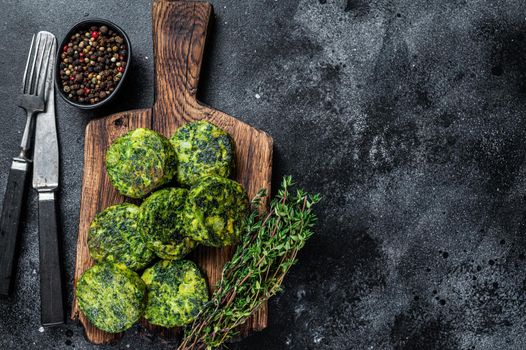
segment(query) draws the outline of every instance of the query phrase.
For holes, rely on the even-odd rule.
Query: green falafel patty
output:
[[[231,245],[238,243],[242,231],[243,221],[248,212],[248,201],[247,194],[240,184],[232,180],[219,177],[205,177],[190,190],[186,203],[184,212],[185,228],[188,236],[200,243],[204,245],[216,247]]]
[[[139,215],[139,226],[144,233],[148,247],[160,258],[172,260],[182,258],[192,250],[196,243],[185,234],[183,222],[183,212],[188,190],[179,188],[166,188],[153,193],[141,204]]]
[[[209,299],[206,281],[198,267],[193,262],[186,260],[181,260],[175,261],[165,260],[159,262],[152,267],[145,270],[142,276],[148,290],[148,299],[144,317],[152,324],[165,327],[183,326],[192,322],[203,308],[205,304]]]
[[[145,267],[153,260],[154,256],[153,252],[147,247],[146,240],[142,231],[138,226],[139,207],[129,203],[124,203],[109,207],[97,215],[91,224],[88,234],[88,245],[90,254],[92,258],[98,261],[106,260],[117,263],[122,263],[132,270],[139,270]]]
[[[171,139],[171,141],[177,154],[178,161],[177,168],[177,179],[179,183],[185,186],[191,186],[204,176],[212,176],[229,177],[234,168],[235,156],[234,144],[229,134],[218,127],[206,121],[202,120],[189,123],[178,129]]]
[[[138,128],[116,139],[109,148],[106,154],[106,169],[113,186],[123,195],[133,198],[141,198],[171,180],[177,171],[177,156],[169,140],[162,135],[152,130],[142,128]]]
[[[80,309],[91,323],[100,330],[111,333],[118,333],[127,330],[139,320],[143,313],[145,306],[146,286],[138,274],[127,268],[122,264],[116,264],[105,262],[96,265],[85,271],[77,283],[76,295],[78,303]]]

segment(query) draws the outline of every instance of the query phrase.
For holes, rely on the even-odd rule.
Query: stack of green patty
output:
[[[137,199],[146,197],[140,206],[127,203],[112,206],[97,214],[90,227],[88,238],[90,254],[97,264],[83,273],[77,285],[77,297],[80,308],[93,325],[106,332],[115,333],[129,329],[142,315],[152,324],[167,327],[182,326],[192,322],[208,300],[208,290],[205,278],[193,262],[182,259],[199,244],[215,247],[237,244],[241,236],[243,221],[249,209],[247,195],[241,184],[227,178],[234,172],[235,151],[232,139],[225,131],[207,121],[196,121],[188,124],[177,130],[170,140],[153,130],[136,129],[116,139],[107,151],[106,158],[107,173],[112,184],[122,195]]]

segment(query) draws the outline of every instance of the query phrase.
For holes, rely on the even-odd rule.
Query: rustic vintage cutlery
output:
[[[0,296],[8,296],[12,288],[14,273],[14,256],[19,225],[20,214],[25,191],[26,179],[30,163],[29,154],[34,127],[34,120],[37,113],[44,111],[46,100],[46,78],[51,56],[54,49],[54,36],[48,32],[41,31],[33,37],[23,79],[23,85],[22,94],[19,101],[19,106],[27,112],[27,119],[21,143],[21,150],[19,156],[14,158],[9,174],[0,220]]]
[[[54,71],[56,56],[56,41],[53,36],[52,45],[52,52],[47,73],[46,83],[48,92],[45,112],[39,113],[36,119],[36,126],[33,159],[33,175],[32,186],[38,192],[39,204],[39,233],[40,255],[40,284],[41,306],[41,324],[46,327],[64,323],[65,313],[64,314],[62,279],[58,238],[55,193],[59,185],[59,152],[55,113]]]

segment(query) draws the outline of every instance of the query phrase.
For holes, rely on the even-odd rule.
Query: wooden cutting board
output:
[[[106,150],[114,139],[137,127],[152,128],[170,138],[177,128],[191,121],[205,119],[229,132],[235,142],[237,152],[236,157],[236,178],[245,188],[251,198],[262,188],[270,189],[272,161],[272,137],[224,113],[199,103],[196,99],[196,95],[205,43],[212,7],[209,3],[184,1],[154,0],[152,8],[155,72],[155,105],[149,109],[135,110],[114,114],[104,118],[92,121],[87,125],[85,138],[84,168],[75,275],[75,286],[82,273],[94,263],[88,253],[87,238],[89,226],[96,214],[109,206],[129,200],[117,193],[110,183],[104,164]],[[201,267],[208,277],[209,287],[213,289],[220,276],[224,263],[230,259],[234,248],[214,249],[200,246],[191,256]],[[92,326],[79,309],[75,297],[70,318],[80,320],[85,329],[88,340],[96,344],[114,343],[123,334],[110,334],[99,330]],[[241,330],[244,334],[251,330],[261,330],[267,326],[267,306],[263,305]],[[172,336],[178,332],[174,329],[169,330],[151,326],[143,320],[144,326],[163,335]]]

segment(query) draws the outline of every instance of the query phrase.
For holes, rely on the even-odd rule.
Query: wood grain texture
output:
[[[152,109],[135,110],[116,114],[90,122],[86,128],[83,181],[75,276],[75,286],[82,273],[95,262],[88,256],[87,237],[89,226],[96,213],[111,205],[131,200],[122,197],[111,185],[104,166],[104,156],[108,147],[114,139],[130,130],[140,127],[152,128],[169,137],[174,133],[177,128],[191,121],[205,119],[229,132],[235,142],[236,150],[236,178],[246,189],[250,197],[254,196],[260,188],[266,188],[269,192],[272,167],[272,137],[224,113],[199,103],[196,96],[209,21],[212,11],[211,4],[200,2],[155,0],[152,7],[152,13],[155,66],[155,101]],[[220,277],[223,265],[230,259],[234,248],[217,249],[204,247],[200,247],[189,257],[198,263],[207,276],[211,291]],[[87,339],[96,344],[104,344],[116,342],[123,335],[105,333],[91,326],[79,310],[75,299],[71,315],[72,319],[79,318],[85,328]],[[261,330],[267,326],[267,306],[265,304],[240,330],[244,335],[251,330]],[[177,330],[165,330],[149,325],[144,320],[140,322],[149,330],[168,337],[172,337],[178,334]]]

